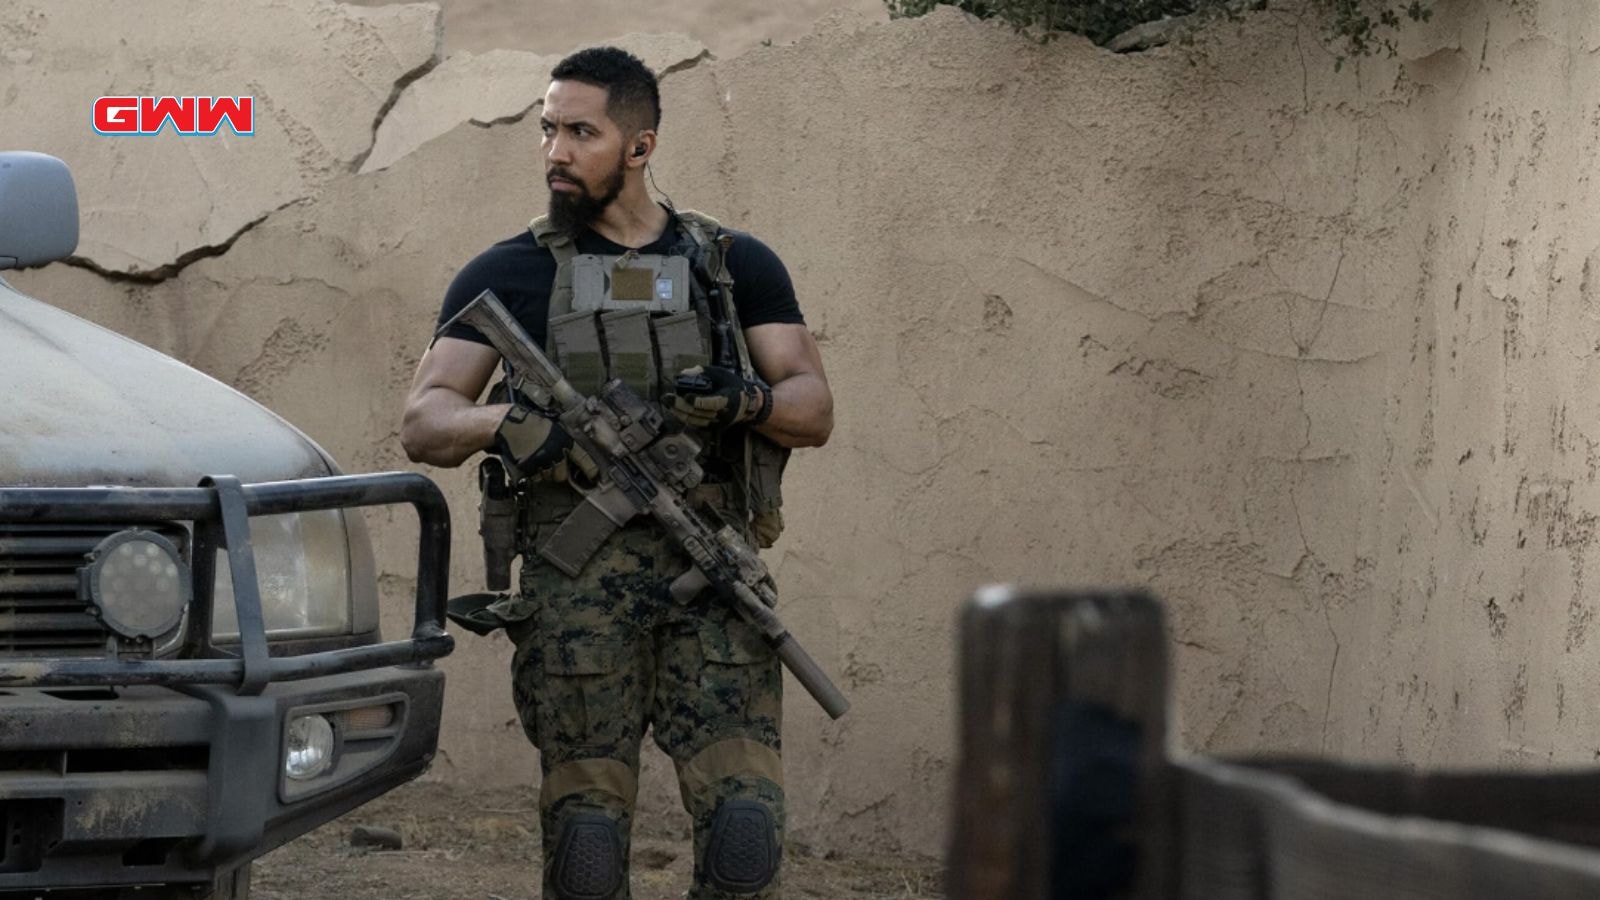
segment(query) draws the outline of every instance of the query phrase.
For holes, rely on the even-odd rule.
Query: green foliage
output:
[[[1335,42],[1344,42],[1347,55],[1356,56],[1368,55],[1380,49],[1391,55],[1395,53],[1395,47],[1391,34],[1401,26],[1404,17],[1414,21],[1427,21],[1432,15],[1431,0],[1414,0],[1392,3],[1387,0],[1316,0],[1321,5],[1327,7],[1330,13],[1329,38]],[[1343,63],[1344,55],[1338,61]]]
[[[1044,41],[1060,33],[1078,33],[1101,45],[1137,25],[1170,17],[1193,16],[1195,21],[1214,16],[1234,17],[1245,8],[1263,8],[1266,0],[885,0],[893,18],[923,16],[944,1],[980,18],[999,18],[1022,30],[1035,31]],[[1425,21],[1431,17],[1433,0],[1311,0],[1327,15],[1327,38],[1340,51],[1339,63],[1347,56],[1366,56],[1378,51],[1394,53],[1393,34],[1405,20]]]

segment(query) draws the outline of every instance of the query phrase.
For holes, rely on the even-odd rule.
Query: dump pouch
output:
[[[550,342],[553,362],[562,370],[570,384],[583,395],[596,394],[606,379],[606,369],[600,335],[596,327],[594,314],[589,311],[576,311],[549,319]]]
[[[621,380],[641,397],[653,399],[659,397],[659,386],[649,323],[649,314],[643,307],[625,311],[615,310],[603,313],[600,318],[608,359],[608,378]]]
[[[754,431],[748,433],[750,463],[748,477],[749,498],[751,518],[750,527],[755,535],[759,548],[770,548],[782,533],[784,525],[781,509],[782,504],[781,481],[791,450]]]
[[[452,598],[448,601],[446,615],[451,622],[477,635],[485,636],[500,628],[504,627],[505,623],[490,607],[505,600],[505,596],[497,593],[476,593]]]

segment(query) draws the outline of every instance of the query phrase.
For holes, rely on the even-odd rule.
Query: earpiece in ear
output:
[[[644,156],[646,152],[646,148],[644,144],[641,143],[636,145],[633,151],[633,157],[640,157]]]

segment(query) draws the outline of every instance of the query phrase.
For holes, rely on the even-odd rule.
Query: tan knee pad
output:
[[[695,798],[704,793],[709,786],[726,778],[739,776],[758,777],[771,782],[781,789],[783,785],[782,761],[777,751],[759,742],[743,738],[732,738],[714,742],[677,767],[685,808],[692,808]]]
[[[637,777],[626,763],[613,759],[594,758],[569,761],[555,766],[546,775],[540,788],[540,806],[548,810],[562,798],[590,791],[598,791],[617,797],[629,811],[633,808],[637,793]]]

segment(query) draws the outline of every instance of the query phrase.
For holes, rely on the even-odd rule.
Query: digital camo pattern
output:
[[[780,750],[781,674],[779,663],[755,630],[707,590],[685,606],[671,599],[669,583],[689,567],[688,559],[662,535],[649,527],[628,527],[615,534],[575,580],[568,578],[530,552],[524,555],[520,597],[497,607],[517,648],[512,664],[514,698],[527,736],[540,750],[544,775],[562,764],[587,759],[620,760],[638,778],[640,745],[647,728],[680,770],[711,744],[740,739]],[[784,816],[783,787],[772,779],[724,762],[698,792],[685,791],[684,803],[694,820],[696,879],[690,898],[778,897],[777,880],[758,893],[731,895],[704,884],[701,871],[713,816],[721,801],[737,797],[760,801],[773,811],[781,839]],[[586,790],[542,802],[541,817],[546,861],[553,855],[563,815],[570,810],[600,811],[620,822],[626,861],[632,801],[600,790]],[[547,863],[544,889],[547,900],[555,899]]]

